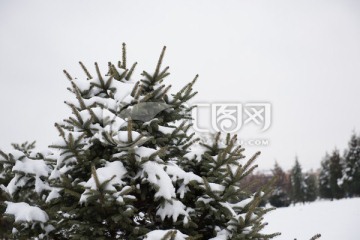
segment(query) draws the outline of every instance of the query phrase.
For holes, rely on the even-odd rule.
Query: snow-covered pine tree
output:
[[[351,197],[354,196],[360,196],[360,138],[354,133],[353,133],[350,140],[348,145],[348,149],[346,150],[344,159],[343,180],[344,185],[347,195]]]
[[[273,170],[272,168],[272,173],[276,180],[274,184],[274,189],[271,194],[269,198],[269,201],[272,206],[277,207],[285,207],[289,206],[291,202],[290,195],[290,188],[291,190],[290,180],[288,174],[285,173],[281,167],[276,161]]]
[[[305,190],[304,188],[305,196],[305,201],[308,202],[312,202],[316,200],[318,196],[318,181],[317,176],[314,172],[310,171],[305,173],[304,176]]]
[[[295,163],[295,164],[291,171],[291,199],[294,204],[298,202],[304,202],[305,200],[305,196],[304,192],[305,188],[304,179],[301,166],[299,162],[297,157],[296,156]]]
[[[47,178],[50,171],[50,165],[44,159],[44,153],[36,153],[32,151],[35,147],[35,142],[31,143],[26,142],[22,144],[12,144],[14,151],[8,154],[0,151],[0,187],[1,191],[0,200],[0,239],[28,239],[29,236],[37,236],[41,237],[49,231],[52,230],[52,226],[47,223],[48,215],[40,208],[45,206],[45,199],[50,187],[47,182]]]
[[[321,169],[319,179],[319,185],[320,197],[325,198],[334,199],[339,199],[344,197],[344,190],[342,184],[342,166],[341,162],[342,162],[338,149],[334,149],[331,155],[326,154],[325,158],[321,164]]]
[[[321,162],[321,166],[319,176],[319,181],[318,179],[319,185],[319,196],[322,198],[328,199],[332,199],[333,198],[331,189],[330,184],[330,156],[327,152],[324,158]]]
[[[253,194],[239,187],[240,181],[254,170],[253,163],[259,153],[244,162],[243,149],[236,144],[236,136],[227,135],[223,141],[218,133],[211,143],[201,144],[191,128],[191,108],[185,103],[194,96],[193,87],[197,77],[177,93],[169,94],[170,86],[163,85],[163,80],[169,75],[168,67],[162,68],[162,63],[165,51],[164,47],[154,72],[143,72],[141,80],[135,82],[133,75],[136,63],[128,68],[124,44],[122,61],[115,65],[110,62],[107,74],[102,74],[99,67],[96,63],[94,75],[80,62],[87,78],[74,78],[65,72],[71,84],[70,90],[75,98],[66,102],[72,111],[71,116],[63,121],[56,124],[59,134],[59,140],[53,143],[48,154],[32,156],[26,153],[20,153],[12,158],[10,154],[2,154],[1,170],[16,168],[16,163],[27,164],[36,162],[37,169],[32,172],[22,167],[10,177],[15,186],[5,183],[0,187],[12,195],[11,190],[20,188],[28,184],[39,197],[15,200],[13,196],[5,202],[7,215],[14,217],[9,239],[17,239],[21,230],[28,238],[69,239],[216,239],[270,239],[278,234],[262,234],[264,214],[270,210],[259,206],[260,201],[269,194],[269,185]],[[21,213],[18,209],[31,210],[31,214],[24,215],[28,218],[18,220]],[[25,183],[17,181],[19,174],[25,179]],[[12,208],[19,203],[19,208]]]
[[[344,190],[342,186],[342,167],[341,163],[342,161],[338,150],[336,149],[335,148],[329,160],[329,174],[330,172],[329,179],[330,187],[332,195],[332,198],[339,199],[344,197]]]

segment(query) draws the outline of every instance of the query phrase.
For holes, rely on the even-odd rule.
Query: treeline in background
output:
[[[251,191],[255,191],[259,189],[272,179],[275,178],[274,189],[272,193],[264,204],[269,203],[275,207],[286,207],[292,204],[310,202],[320,199],[336,199],[356,197],[360,197],[360,136],[353,132],[347,147],[342,155],[337,148],[330,153],[326,153],[321,163],[321,167],[317,170],[303,171],[300,162],[296,156],[294,165],[291,170],[287,171],[283,170],[280,165],[276,162],[270,173],[258,172],[247,176],[243,184]]]

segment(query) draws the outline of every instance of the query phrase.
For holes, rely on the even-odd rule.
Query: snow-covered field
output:
[[[321,240],[360,240],[360,198],[354,198],[352,199],[346,199],[330,201],[319,201],[312,203],[300,204],[286,208],[279,208],[267,214],[265,220],[270,224],[265,228],[267,233],[276,232],[280,232],[283,234],[275,239],[277,240],[291,240],[296,238],[298,240],[308,240],[317,233],[322,234]]]

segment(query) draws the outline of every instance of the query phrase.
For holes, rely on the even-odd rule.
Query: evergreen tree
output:
[[[305,193],[304,195],[305,188],[303,175],[301,166],[299,162],[297,157],[296,156],[295,163],[295,164],[291,171],[291,199],[294,204],[298,202],[303,202],[304,204],[305,198]]]
[[[312,172],[307,172],[304,177],[305,189],[305,201],[310,202],[311,202],[315,201],[318,196],[318,182],[316,174]]]
[[[273,176],[270,175],[260,171],[257,171],[246,176],[241,182],[240,187],[243,189],[247,189],[245,190],[252,194],[262,190],[261,189],[271,181],[274,181]],[[268,198],[263,198],[261,202],[260,201],[260,206],[265,206],[268,202]]]
[[[154,73],[143,71],[141,80],[133,81],[133,75],[136,63],[128,69],[124,44],[122,60],[116,65],[109,63],[108,74],[102,74],[96,63],[94,77],[80,61],[87,79],[71,77],[66,71],[65,73],[71,84],[70,90],[75,98],[66,102],[72,112],[71,116],[55,125],[59,133],[59,139],[50,146],[50,151],[42,154],[16,150],[17,155],[1,153],[1,187],[6,193],[7,200],[1,203],[1,210],[10,220],[4,238],[18,239],[149,239],[270,239],[278,234],[262,234],[260,230],[264,229],[263,215],[270,211],[258,205],[270,193],[270,183],[255,193],[250,193],[239,187],[242,180],[257,167],[253,163],[259,153],[243,163],[243,149],[236,144],[236,136],[227,135],[224,140],[218,133],[211,143],[199,143],[196,135],[191,129],[191,108],[185,103],[194,96],[193,87],[197,77],[177,93],[169,94],[170,87],[161,83],[169,75],[168,67],[162,68],[165,47],[162,52]],[[25,209],[26,213],[19,211]]]
[[[320,197],[324,198],[333,199],[339,199],[344,197],[344,190],[341,183],[342,181],[342,171],[341,158],[338,150],[335,149],[330,156],[327,153],[325,158],[321,164],[321,170],[319,176],[319,189]]]
[[[354,133],[353,133],[349,142],[347,151],[346,151],[344,159],[343,180],[344,185],[346,189],[347,194],[351,197],[354,196],[360,196],[360,140],[358,136]]]
[[[26,239],[34,234],[50,231],[52,228],[47,222],[47,217],[39,207],[43,207],[45,203],[44,199],[50,188],[46,181],[50,168],[47,162],[43,158],[43,154],[32,152],[35,147],[35,142],[30,144],[26,142],[22,144],[12,144],[15,150],[12,153],[6,154],[0,150],[1,185],[0,210],[4,215],[0,217],[0,226],[2,231],[0,231],[0,237],[6,239],[11,235],[15,239]],[[30,224],[26,219],[31,216],[34,216]],[[27,210],[22,211],[22,206],[28,206]],[[15,210],[18,214],[14,215]]]
[[[321,198],[330,199],[332,198],[332,194],[330,186],[330,157],[328,153],[327,152],[324,158],[321,162],[321,166],[319,176],[319,181],[318,179],[319,185],[319,195]]]
[[[272,173],[276,180],[274,185],[274,189],[269,198],[269,201],[272,206],[277,207],[285,207],[289,206],[291,202],[290,195],[290,181],[289,177],[283,170],[277,162],[276,161],[273,170],[272,168]]]
[[[339,199],[344,197],[344,191],[342,187],[341,186],[342,173],[341,158],[338,150],[335,149],[330,157],[329,168],[330,177],[329,180],[332,197],[332,198]]]

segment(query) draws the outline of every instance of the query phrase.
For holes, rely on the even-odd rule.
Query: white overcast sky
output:
[[[273,109],[271,129],[260,135],[253,129],[239,136],[254,136],[271,140],[268,147],[249,147],[248,153],[260,149],[263,153],[257,162],[262,169],[271,168],[276,160],[287,170],[292,166],[296,154],[305,169],[318,168],[326,151],[331,151],[336,147],[343,151],[353,130],[360,131],[360,2],[356,0],[306,0],[192,1],[119,1],[68,0],[38,1],[0,0],[0,148],[8,151],[10,143],[36,139],[39,147],[44,148],[58,136],[53,124],[68,116],[70,112],[63,102],[68,96],[67,89],[68,83],[61,70],[66,69],[74,76],[84,77],[77,62],[81,59],[91,70],[96,60],[106,71],[107,62],[119,60],[121,51],[121,42],[127,42],[129,61],[139,61],[138,70],[152,70],[163,45],[169,47],[164,63],[170,66],[171,74],[167,82],[178,88],[191,80],[195,74],[201,75],[195,89],[200,92],[192,102],[271,102]]]

